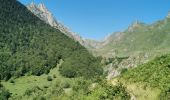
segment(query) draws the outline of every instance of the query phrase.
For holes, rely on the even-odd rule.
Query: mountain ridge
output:
[[[98,70],[101,75],[102,73],[102,69],[99,64],[100,59],[96,58],[84,47],[82,45],[55,28],[46,23],[36,16],[22,4],[18,1],[14,0],[3,0],[0,4],[0,14],[1,18],[0,23],[0,52],[0,79],[8,80],[12,77],[19,77],[23,76],[27,74],[40,76],[40,75],[49,73],[50,69],[54,68],[58,64],[61,59],[65,61],[60,68],[60,72],[64,77],[70,77],[87,76],[86,72],[94,75],[89,76],[97,75]],[[90,68],[94,69],[89,71]],[[89,70],[85,72],[84,70]],[[92,74],[90,71],[93,71]]]
[[[86,46],[86,44],[83,38],[79,35],[74,32],[73,32],[67,27],[61,23],[56,20],[52,13],[51,13],[43,3],[41,3],[37,5],[33,2],[28,5],[27,6],[28,9],[38,17],[42,20],[46,22],[48,24],[57,29],[58,29],[65,34],[76,41],[78,41],[81,45]]]

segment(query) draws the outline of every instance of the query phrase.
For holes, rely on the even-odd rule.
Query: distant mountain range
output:
[[[138,62],[139,58],[147,60],[160,54],[166,53],[170,51],[170,46],[169,48],[170,40],[170,12],[165,19],[156,22],[150,25],[148,25],[139,21],[134,21],[125,31],[121,32],[117,32],[110,35],[101,41],[99,41],[88,39],[83,39],[82,37],[75,33],[71,31],[64,25],[58,22],[52,14],[45,6],[46,5],[42,4],[37,5],[33,3],[32,3],[27,6],[27,8],[42,20],[64,33],[71,38],[78,42],[85,47],[96,56],[102,56],[108,58],[117,56],[122,57],[130,57],[128,62],[132,64],[132,59],[138,59],[136,63]]]
[[[78,42],[85,47],[95,55],[98,56],[108,57],[121,56],[131,56],[131,54],[136,54],[148,52],[153,52],[153,51],[157,53],[164,51],[164,52],[169,51],[170,37],[170,13],[167,15],[165,19],[161,20],[149,25],[138,21],[133,22],[125,31],[119,32],[115,32],[107,37],[101,41],[99,41],[88,39],[83,39],[80,35],[73,32],[68,28],[57,20],[53,15],[47,8],[43,3],[41,3],[37,5],[36,4],[32,2],[31,4],[27,5],[27,8],[38,17],[45,22],[55,28],[60,30],[60,31],[68,36]]]
[[[112,34],[105,39],[101,42],[99,42],[100,44],[101,45],[97,47],[99,48],[93,49],[96,55],[99,55],[107,57],[120,56],[129,56],[132,54],[142,52],[147,52],[151,51],[158,52],[170,50],[169,48],[170,40],[170,12],[167,17],[165,19],[161,20],[149,25],[146,24],[138,21],[136,21],[129,26],[125,31],[121,32],[117,32]],[[97,44],[95,40],[94,44]]]

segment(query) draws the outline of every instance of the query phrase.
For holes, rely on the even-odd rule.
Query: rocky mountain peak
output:
[[[33,8],[37,7],[35,6],[37,5],[33,2],[31,2],[29,6]]]
[[[39,10],[40,10],[45,13],[50,13],[46,6],[45,7],[44,3],[40,3],[38,6]]]
[[[38,17],[45,22],[51,26],[59,30],[65,34],[69,37],[75,40],[76,41],[77,41],[84,46],[86,45],[84,40],[77,34],[69,30],[69,28],[68,28],[62,24],[57,21],[53,15],[47,8],[45,5],[46,4],[41,3],[37,5],[36,4],[32,2],[31,4],[27,6],[28,10],[29,10]]]

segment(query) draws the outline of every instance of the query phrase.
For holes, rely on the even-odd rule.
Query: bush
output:
[[[63,84],[63,88],[70,88],[70,84],[68,82],[64,82]]]
[[[122,68],[121,70],[121,74],[122,74],[128,71],[128,69],[126,68]]]
[[[160,100],[170,100],[170,88],[166,90],[161,92],[160,96]]]
[[[29,96],[31,96],[32,92],[32,90],[27,89],[24,94],[24,95]]]
[[[46,98],[42,96],[42,98],[41,96],[39,100],[46,100]]]
[[[0,82],[0,88],[4,87],[3,86]]]
[[[47,79],[47,81],[52,81],[53,80],[51,76],[48,76]]]
[[[56,78],[56,75],[54,73],[53,78]]]
[[[11,78],[10,83],[14,83],[16,82],[12,79]]]
[[[11,93],[10,92],[5,89],[6,88],[1,87],[0,90],[0,100],[8,100],[9,97],[10,99]]]
[[[44,88],[49,88],[49,87],[45,85]]]

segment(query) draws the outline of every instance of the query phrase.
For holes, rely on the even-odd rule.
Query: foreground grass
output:
[[[156,57],[155,59],[150,61],[147,63],[141,65],[136,68],[130,69],[126,72],[125,72],[120,76],[116,79],[113,80],[112,83],[115,84],[118,82],[120,82],[126,86],[130,93],[131,92],[137,99],[138,100],[158,100],[156,99],[163,100],[170,100],[170,55],[168,54],[167,56],[167,54],[160,57]]]
[[[63,61],[61,61],[60,64],[58,64],[55,68],[51,70],[49,74],[44,74],[40,76],[25,76],[18,78],[12,80],[15,82],[11,83],[10,80],[6,82],[7,81],[2,81],[2,83],[7,90],[9,90],[10,93],[12,93],[12,97],[22,96],[22,97],[24,96],[26,91],[29,90],[30,90],[35,87],[44,88],[46,88],[46,91],[49,91],[49,94],[51,90],[56,84],[56,83],[60,81],[61,84],[65,82],[73,83],[74,80],[68,79],[70,78],[65,78],[60,75],[58,70],[60,65],[61,65]],[[53,77],[52,78],[52,81],[48,81],[47,78],[49,76]],[[68,90],[70,89],[65,89],[66,92],[70,91]],[[32,99],[31,97],[30,100]],[[48,95],[47,93],[46,95]]]
[[[131,96],[131,98],[133,98],[135,100],[159,100],[159,97],[161,93],[161,90],[158,88],[153,88],[149,86],[144,85],[142,82],[138,83],[130,82],[130,81],[114,78],[116,79],[114,79],[110,82],[114,85],[117,85],[118,83],[122,83],[124,87],[125,86],[127,89],[127,90]]]

